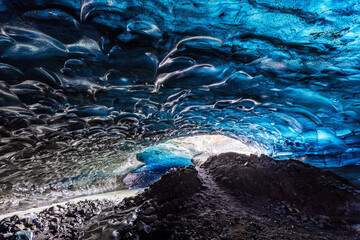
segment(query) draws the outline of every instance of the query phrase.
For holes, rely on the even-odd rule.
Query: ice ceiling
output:
[[[226,135],[238,139],[252,147],[277,159],[293,158],[321,167],[338,167],[357,164],[360,160],[360,44],[360,6],[358,1],[320,0],[293,1],[239,0],[206,1],[202,0],[150,0],[146,1],[128,0],[0,0],[1,21],[0,50],[0,176],[2,194],[45,192],[59,189],[64,183],[69,190],[74,186],[73,180],[85,179],[87,186],[106,181],[107,185],[116,184],[121,180],[104,177],[108,171],[128,172],[132,169],[127,151],[133,152],[156,142],[180,136],[208,133]]]

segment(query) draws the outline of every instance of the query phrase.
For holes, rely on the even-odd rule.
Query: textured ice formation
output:
[[[136,157],[138,161],[142,162],[144,166],[129,174],[125,177],[124,182],[127,186],[134,188],[142,187],[146,187],[157,180],[167,171],[172,168],[177,168],[183,166],[191,166],[194,162],[200,164],[206,160],[211,156],[216,155],[221,153],[232,152],[246,154],[248,155],[252,153],[254,154],[259,153],[256,149],[253,149],[240,141],[223,135],[208,135],[200,135],[176,138],[150,147],[141,152],[137,153]]]
[[[360,6],[358,1],[320,0],[299,1],[235,0],[213,1],[187,0],[112,1],[108,0],[0,0],[0,170],[1,196],[39,193],[62,196],[62,191],[81,188],[86,192],[97,186],[115,186],[137,163],[132,155],[157,142],[177,137],[204,133],[229,135],[277,159],[294,158],[319,167],[337,167],[357,165],[360,161],[360,84],[359,55],[360,33],[359,20]],[[12,204],[1,200],[1,205]]]

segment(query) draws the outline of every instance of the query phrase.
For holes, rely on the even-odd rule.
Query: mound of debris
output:
[[[236,153],[226,153],[210,157],[203,165],[213,177],[216,182],[238,196],[246,196],[253,201],[255,200],[266,201],[284,201],[295,206],[302,211],[308,214],[326,215],[335,220],[344,220],[355,223],[360,221],[359,191],[347,180],[334,174],[298,161],[292,160],[277,161],[264,155],[258,157],[254,155],[249,156]]]

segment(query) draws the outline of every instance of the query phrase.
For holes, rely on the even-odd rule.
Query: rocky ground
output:
[[[112,239],[174,239],[178,240],[201,239],[350,239],[360,239],[360,235],[350,226],[359,222],[359,191],[346,180],[331,173],[294,161],[276,161],[264,156],[259,157],[242,155],[233,152],[210,157],[204,164],[196,163],[196,167],[173,169],[162,176],[162,178],[136,197],[128,198],[119,204],[109,201],[85,201],[75,204],[50,208],[38,214],[21,218],[15,216],[0,221],[0,239],[97,239],[101,240]]]
[[[82,228],[90,218],[99,214],[105,209],[114,207],[115,201],[101,200],[86,200],[76,203],[68,203],[65,205],[61,205],[53,206],[39,213],[28,214],[21,217],[17,216],[8,217],[0,221],[0,239],[13,239],[20,240],[35,239],[39,240],[52,239],[79,239],[79,234]]]

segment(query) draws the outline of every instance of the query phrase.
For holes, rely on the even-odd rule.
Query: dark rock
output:
[[[139,240],[140,239],[138,235],[136,233],[132,238],[132,240]]]
[[[132,225],[128,224],[124,222],[121,222],[121,224],[117,226],[118,230],[119,231],[121,235],[127,235],[127,233],[131,232],[132,228]]]
[[[136,230],[140,233],[144,233],[149,234],[152,230],[150,226],[141,221],[137,221],[136,226],[135,224]]]
[[[139,217],[140,220],[147,224],[150,224],[157,220],[159,218],[155,215],[150,215],[148,216],[143,216]]]
[[[162,176],[160,180],[151,185],[150,189],[149,194],[160,202],[171,201],[169,200],[187,198],[196,192],[200,190],[202,183],[198,177],[196,169],[192,166],[187,167],[182,167],[176,170],[170,170]]]
[[[24,230],[25,228],[26,227],[22,224],[15,224],[15,229],[18,231]]]
[[[348,181],[330,172],[327,172],[315,167],[293,160],[277,161],[268,157],[263,155],[259,157],[252,155],[249,156],[235,153],[225,153],[211,157],[205,162],[203,166],[210,171],[216,182],[233,192],[233,194],[240,196],[249,196],[252,200],[256,199],[260,201],[267,199],[271,199],[279,201],[285,201],[310,214],[321,214],[337,218],[343,215],[343,209],[348,208],[348,202],[357,202],[352,193],[341,189],[343,184],[347,185],[355,191],[355,190]],[[353,217],[356,215],[354,210]]]
[[[33,240],[47,240],[48,238],[45,234],[41,233],[37,235],[36,235]]]
[[[153,207],[151,206],[143,210],[143,214],[146,215],[151,215],[155,213],[156,211],[157,210]]]
[[[0,233],[0,240],[2,240],[11,239],[11,238],[13,235],[13,233]]]

